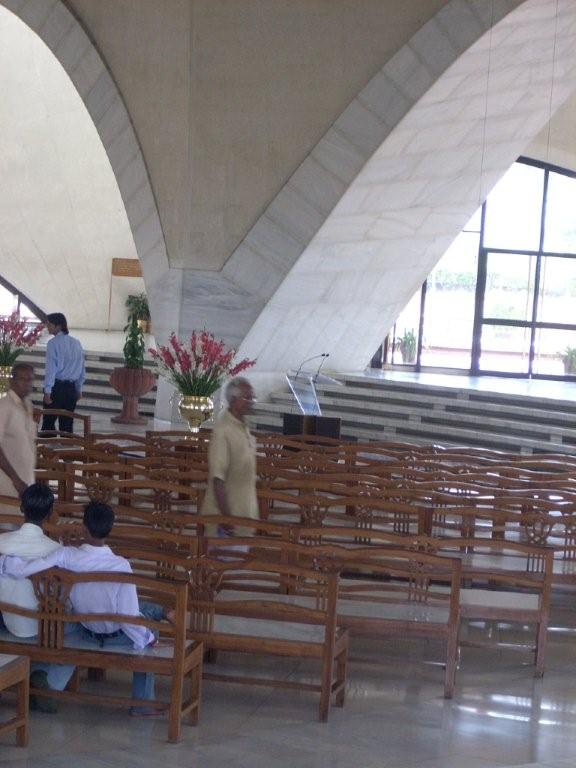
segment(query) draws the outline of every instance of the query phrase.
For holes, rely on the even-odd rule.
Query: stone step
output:
[[[462,430],[456,434],[448,430],[437,430],[413,429],[409,426],[396,425],[392,423],[368,428],[364,425],[359,425],[356,420],[342,419],[341,433],[343,438],[351,440],[407,442],[423,445],[438,444],[446,446],[460,446],[480,447],[529,455],[541,453],[562,453],[574,456],[574,447],[563,444],[514,438],[514,435],[507,435],[499,433],[482,433]],[[261,411],[253,417],[253,426],[259,430],[282,433],[282,418],[281,414]],[[325,415],[337,415],[326,412]]]
[[[318,385],[317,390],[323,415],[341,418],[343,437],[354,439],[407,441],[423,444],[469,445],[530,454],[543,452],[576,453],[576,407],[572,401],[487,391],[469,390],[461,387],[437,386],[417,382],[378,380],[352,375],[337,377],[344,385]],[[282,412],[297,412],[293,397],[287,392],[273,393],[268,403],[260,403],[254,419],[259,428],[282,431]]]
[[[122,410],[122,396],[113,389],[109,383],[109,378],[114,368],[123,366],[124,360],[123,355],[109,352],[102,353],[85,351],[86,367],[86,378],[83,390],[83,397],[77,411],[84,413],[117,415]],[[38,406],[42,403],[40,394],[45,368],[45,348],[37,347],[22,354],[18,360],[33,363],[35,371],[35,392],[33,396],[33,402]],[[156,386],[148,394],[140,398],[139,412],[144,416],[153,417],[156,399]],[[152,369],[154,364],[150,358],[145,358],[145,368]]]
[[[514,425],[514,434],[536,440],[544,439],[555,442],[563,442],[576,445],[576,419],[571,425],[561,426],[557,419],[553,423],[527,422],[521,419],[512,418],[507,414],[504,418],[492,413],[492,405],[482,413],[454,413],[433,407],[423,408],[394,405],[375,403],[371,400],[354,399],[347,402],[335,397],[328,397],[324,394],[321,398],[322,412],[327,415],[355,414],[360,422],[385,425],[391,422],[410,422],[411,424],[438,425],[459,429],[472,429],[497,433],[509,433],[512,421]],[[292,396],[288,393],[279,393],[272,396],[272,402],[281,405],[283,410],[288,410],[293,402]]]
[[[429,390],[420,392],[396,391],[389,389],[382,391],[380,389],[368,390],[364,387],[327,385],[317,386],[318,396],[323,400],[348,402],[361,401],[368,401],[379,406],[387,405],[424,410],[432,408],[437,411],[484,416],[488,404],[494,413],[502,414],[520,421],[543,423],[560,426],[572,422],[576,427],[576,407],[574,403],[546,399],[536,409],[528,399],[520,405],[514,405],[508,402],[500,402],[494,394],[481,400],[470,399],[469,394],[478,394],[451,390],[450,397],[439,396]]]
[[[503,404],[535,409],[543,408],[552,411],[556,410],[576,413],[576,403],[572,400],[568,400],[524,394],[466,388],[466,387],[430,384],[416,381],[402,381],[390,379],[383,379],[367,376],[349,374],[333,377],[343,384],[345,388],[352,386],[369,392],[371,396],[379,392],[408,395],[416,397],[421,394],[427,397],[447,399],[454,399],[473,402],[498,402]],[[318,385],[318,390],[322,389],[324,385]]]

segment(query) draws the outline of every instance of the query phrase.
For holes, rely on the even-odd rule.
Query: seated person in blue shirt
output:
[[[50,339],[47,344],[45,374],[43,389],[44,395],[44,409],[66,410],[73,412],[79,399],[81,398],[85,375],[84,351],[79,340],[69,335],[66,317],[61,313],[47,314],[47,329],[54,338]],[[46,414],[43,419],[41,431],[54,431],[56,419],[59,418],[59,431],[73,433],[73,419],[67,415],[58,417]]]

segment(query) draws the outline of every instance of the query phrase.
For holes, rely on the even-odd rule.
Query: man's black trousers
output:
[[[44,407],[46,409],[74,411],[78,398],[75,383],[71,381],[64,381],[56,379],[52,391],[52,404]],[[60,431],[73,433],[73,418],[66,416],[44,415],[42,424],[41,431],[54,431],[56,419],[58,418]]]

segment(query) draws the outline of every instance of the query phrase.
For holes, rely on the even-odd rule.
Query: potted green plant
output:
[[[146,423],[146,418],[140,415],[138,411],[138,401],[139,397],[149,392],[155,384],[155,376],[153,372],[144,368],[144,362],[145,344],[143,332],[136,317],[132,316],[128,329],[123,351],[125,363],[124,367],[115,368],[110,376],[110,385],[123,396],[123,406],[121,414],[112,418],[112,422],[126,424],[139,424]]]
[[[566,375],[572,374],[576,374],[576,347],[572,347],[568,346],[560,356],[563,362],[564,366],[564,370]]]
[[[413,364],[416,359],[417,340],[413,329],[405,329],[405,330],[402,336],[395,339],[395,344],[401,354],[403,364]]]
[[[150,322],[151,318],[147,296],[144,292],[140,294],[127,296],[126,307],[128,311],[128,324],[125,329],[126,331],[129,327],[130,323],[134,318],[137,321],[143,333],[150,333]]]

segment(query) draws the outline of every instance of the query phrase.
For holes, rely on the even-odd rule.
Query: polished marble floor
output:
[[[61,705],[58,716],[31,713],[31,745],[26,749],[15,748],[8,736],[0,742],[0,768],[157,768],[214,768],[222,766],[233,768],[500,768],[510,766],[570,768],[576,764],[576,664],[575,621],[571,609],[555,608],[545,678],[534,679],[528,656],[519,652],[463,648],[455,698],[450,701],[442,699],[442,670],[433,663],[437,650],[434,644],[358,639],[352,645],[347,704],[343,710],[333,709],[328,724],[317,723],[317,698],[311,693],[209,682],[205,683],[200,724],[195,728],[184,726],[184,737],[178,746],[165,743],[165,721],[133,721],[121,711],[97,707]],[[303,661],[240,658],[224,654],[218,663],[222,670],[240,669],[248,675],[266,675],[271,669],[287,678],[306,677],[312,669]],[[488,633],[481,625],[469,629],[472,634],[495,637],[494,628]],[[111,676],[107,685],[126,686],[128,678]],[[500,631],[501,640],[520,639],[519,634]],[[0,717],[9,712],[6,696],[0,703]]]

